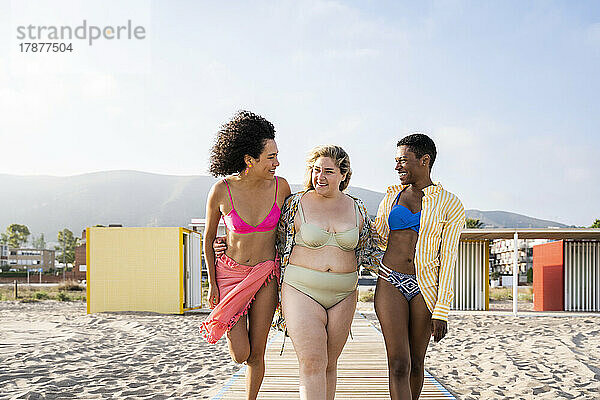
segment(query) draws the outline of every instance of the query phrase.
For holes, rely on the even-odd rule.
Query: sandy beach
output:
[[[204,399],[210,388],[225,381],[238,367],[229,360],[226,342],[222,340],[213,346],[199,337],[198,324],[206,315],[161,315],[150,313],[106,313],[87,315],[85,302],[68,303],[51,301],[24,303],[4,301],[0,305],[0,399],[55,399],[78,398],[86,399],[107,398],[132,399]]]
[[[123,399],[203,399],[211,397],[239,366],[230,361],[225,340],[211,346],[198,336],[197,325],[206,315],[196,314],[182,316],[145,313],[106,313],[87,315],[83,302],[62,303],[53,301],[30,303],[3,301],[0,306],[0,399],[118,398]],[[449,336],[438,344],[431,344],[426,361],[426,368],[460,399],[559,399],[597,399],[600,392],[600,318],[596,316],[536,317],[452,312]],[[359,306],[362,313],[377,325],[371,302]]]
[[[438,343],[430,342],[424,367],[459,399],[600,399],[600,318],[599,314],[584,316],[533,316],[528,312],[515,317],[509,313],[477,312],[457,312],[451,311],[448,336]],[[374,312],[363,311],[364,315],[379,326]]]
[[[546,317],[471,314],[451,315],[451,330],[448,340],[432,345],[427,355],[426,366],[432,375],[439,377],[461,399],[493,398],[536,399],[600,399],[600,318],[587,316],[577,317],[550,316]]]

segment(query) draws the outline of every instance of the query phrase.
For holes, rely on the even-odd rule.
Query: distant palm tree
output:
[[[591,224],[591,228],[600,228],[600,219],[596,219],[592,225]]]
[[[484,227],[484,224],[479,219],[467,218],[466,221],[466,227],[470,229],[480,229]]]

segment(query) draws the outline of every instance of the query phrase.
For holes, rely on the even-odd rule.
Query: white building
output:
[[[9,251],[8,245],[0,244],[0,268],[5,266],[8,265],[8,261]]]
[[[491,241],[490,250],[490,266],[492,272],[497,272],[501,274],[512,274],[514,251],[514,240],[510,239],[500,239]],[[533,267],[533,246],[547,242],[550,240],[542,239],[518,239],[518,265],[520,274],[526,274],[528,270]]]
[[[12,269],[18,270],[37,269],[42,269],[46,271],[54,266],[55,256],[55,250],[24,248],[17,248],[19,249],[10,248],[7,252],[7,257],[6,264]]]

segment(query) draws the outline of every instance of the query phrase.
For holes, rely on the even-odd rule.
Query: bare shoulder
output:
[[[280,190],[286,188],[284,189],[290,190],[290,187],[288,181],[284,178],[285,177],[277,176],[277,181],[280,188]]]
[[[277,180],[280,185],[283,184],[288,184],[288,182],[284,177],[280,176],[276,176]]]
[[[357,203],[358,198],[348,194],[349,193],[345,193],[344,192],[345,196],[343,196],[345,204],[354,206],[355,203]]]
[[[209,199],[217,200],[217,201],[223,197],[227,192],[227,185],[224,179],[219,179],[218,181],[214,183],[210,190],[209,195],[208,194]]]
[[[277,195],[281,198],[282,202],[291,194],[291,190],[290,186],[288,182],[285,178],[278,176],[277,177],[278,191]]]
[[[365,223],[365,221],[368,217],[367,209],[364,204],[362,200],[357,197],[352,196],[346,193],[346,197],[351,200],[350,204],[352,208],[356,209],[357,216],[359,220],[359,225],[360,229],[362,229]]]
[[[348,194],[347,195],[346,197],[351,201],[349,203],[351,207],[356,208],[358,209],[361,215],[361,219],[364,220],[366,213],[366,207],[361,199],[357,197],[352,196]]]
[[[216,192],[226,191],[227,185],[226,181],[225,183],[226,178],[222,179],[220,179],[214,183],[211,189],[211,191]]]
[[[348,204],[354,207],[354,206],[358,206],[360,208],[365,208],[364,202],[359,198],[346,193],[346,197]]]

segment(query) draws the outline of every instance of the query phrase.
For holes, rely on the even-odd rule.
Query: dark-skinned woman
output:
[[[385,251],[379,271],[375,297],[375,310],[380,321],[387,351],[389,375],[389,387],[391,399],[418,399],[422,388],[424,376],[424,359],[431,335],[437,343],[446,335],[448,314],[453,298],[453,275],[460,235],[465,223],[464,207],[458,198],[431,180],[431,170],[437,154],[433,140],[424,134],[412,134],[400,140],[397,145],[395,162],[401,185],[389,186],[379,207],[375,223],[381,249]]]

